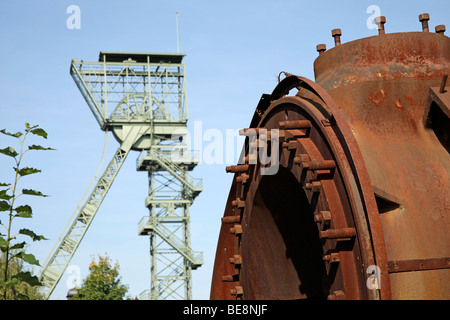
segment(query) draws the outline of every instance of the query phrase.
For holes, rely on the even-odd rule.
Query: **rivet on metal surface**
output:
[[[446,91],[445,89],[448,76],[447,72],[446,74],[444,74],[441,84],[439,93],[440,92],[441,93],[445,93]]]
[[[322,226],[327,226],[331,224],[331,212],[329,211],[320,211],[320,212],[315,214],[314,217],[314,221],[316,222],[321,223]]]
[[[234,227],[230,228],[230,233],[237,235],[238,235],[242,234],[243,230],[241,225],[237,224]]]
[[[235,296],[239,296],[243,295],[243,287],[241,286],[236,286],[235,288],[230,290],[230,294]]]
[[[322,120],[321,121],[322,125],[325,127],[331,126],[331,123],[329,119],[324,119]]]
[[[435,28],[436,33],[438,33],[444,35],[444,33],[446,30],[446,29],[445,25],[437,25]]]
[[[339,291],[334,291],[332,295],[331,293],[328,297],[328,300],[345,300],[345,293],[341,290],[337,290]]]
[[[316,49],[319,53],[320,56],[322,53],[326,51],[326,44],[318,44],[316,47]]]
[[[227,216],[222,218],[222,223],[236,223],[240,222],[240,216],[236,215],[232,216]]]
[[[384,16],[380,16],[375,18],[375,22],[378,26],[378,29],[379,35],[385,34],[385,29],[384,25],[386,22],[386,18]]]
[[[247,172],[249,168],[249,165],[235,165],[233,166],[227,166],[226,168],[226,172],[229,173],[236,173]]]
[[[323,238],[328,239],[351,238],[355,236],[356,236],[356,229],[354,228],[338,228],[336,229],[329,229],[324,231],[320,231],[319,235],[323,240]]]
[[[341,29],[337,28],[338,29],[333,29],[332,32],[332,37],[333,37],[335,42],[335,46],[337,46],[341,45],[341,42],[340,37],[342,34]]]
[[[329,263],[336,263],[340,261],[340,257],[338,252],[333,252],[329,254],[323,256],[323,260]]]
[[[419,20],[422,24],[422,28],[423,32],[429,32],[429,29],[428,22],[430,19],[429,15],[428,13],[424,13],[419,15]]]

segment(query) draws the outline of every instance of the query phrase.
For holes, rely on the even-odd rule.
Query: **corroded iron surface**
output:
[[[242,154],[242,163],[226,168],[234,177],[225,211],[218,242],[211,291],[211,299],[290,299],[314,298],[335,299],[450,299],[450,240],[448,235],[450,207],[450,87],[447,82],[450,65],[450,38],[444,35],[445,27],[437,25],[435,34],[429,30],[427,13],[419,16],[424,32],[385,33],[386,18],[378,17],[379,35],[341,44],[342,31],[338,28],[332,31],[336,46],[328,51],[324,45],[317,45],[319,55],[314,63],[315,82],[302,77],[287,74],[270,95],[263,95],[257,107],[249,128],[240,132],[247,137]],[[266,175],[261,169],[271,166],[275,161],[279,170]],[[270,163],[259,155],[270,154]]]

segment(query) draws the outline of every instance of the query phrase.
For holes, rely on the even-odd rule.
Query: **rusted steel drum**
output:
[[[248,129],[240,130],[246,138],[240,163],[226,168],[234,176],[223,218],[218,241],[210,299],[450,299],[450,241],[449,237],[450,193],[450,89],[446,82],[450,67],[450,39],[444,33],[445,27],[439,26],[431,33],[422,14],[423,32],[384,33],[384,17],[379,18],[379,35],[341,44],[339,28],[332,31],[336,46],[328,51],[323,44],[317,47],[320,54],[314,63],[315,82],[303,77],[288,74],[271,93],[262,96]]]

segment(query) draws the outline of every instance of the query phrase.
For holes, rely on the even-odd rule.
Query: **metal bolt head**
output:
[[[337,36],[341,36],[342,34],[341,29],[337,28],[338,29],[333,29],[332,31],[332,35],[333,37]]]
[[[332,35],[335,41],[335,46],[337,46],[341,44],[340,37],[342,34],[341,29],[333,29],[332,31]]]
[[[446,29],[445,25],[437,25],[435,28],[436,33],[443,33],[447,30]]]
[[[378,26],[378,29],[379,35],[385,34],[384,24],[386,23],[386,18],[383,16],[378,16],[380,17],[376,17],[374,21]]]
[[[430,17],[428,13],[422,13],[424,14],[420,14],[419,17],[419,21],[426,21],[430,20]]]
[[[385,16],[378,16],[380,17],[376,17],[374,21],[376,24],[381,25],[379,24],[384,24],[386,23],[386,19]]]
[[[325,50],[326,52],[326,44],[318,44],[316,47],[316,48],[319,53],[319,55],[323,53]]]

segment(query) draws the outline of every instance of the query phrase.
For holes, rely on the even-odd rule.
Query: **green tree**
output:
[[[19,218],[32,218],[32,208],[26,204],[19,204],[18,199],[24,196],[36,196],[45,197],[47,196],[36,190],[23,188],[20,192],[19,183],[23,177],[41,172],[41,170],[25,166],[21,167],[23,157],[28,151],[35,150],[55,150],[51,148],[46,148],[39,145],[34,145],[25,146],[25,140],[30,133],[37,136],[47,139],[47,133],[37,125],[31,126],[25,122],[25,131],[12,134],[8,132],[4,129],[0,130],[1,134],[17,139],[20,146],[19,152],[10,146],[0,150],[1,154],[13,158],[15,162],[14,173],[14,180],[11,184],[0,180],[0,225],[5,230],[0,230],[0,249],[3,254],[1,259],[0,292],[0,299],[8,300],[13,299],[29,299],[28,290],[19,290],[19,288],[25,288],[24,283],[32,287],[41,285],[37,277],[32,275],[30,271],[24,271],[23,267],[23,263],[39,266],[39,262],[34,255],[25,252],[26,241],[17,240],[20,238],[30,238],[34,241],[45,240],[44,236],[35,234],[32,230],[22,228],[17,231],[13,228],[13,222]],[[15,264],[20,268],[11,268]],[[6,231],[6,234],[1,233]]]
[[[121,280],[119,273],[120,266],[117,261],[112,267],[111,259],[107,256],[103,257],[98,255],[99,259],[98,263],[93,260],[89,266],[89,274],[81,286],[77,291],[79,292],[71,299],[76,300],[123,300],[128,290],[128,286],[121,284]]]

